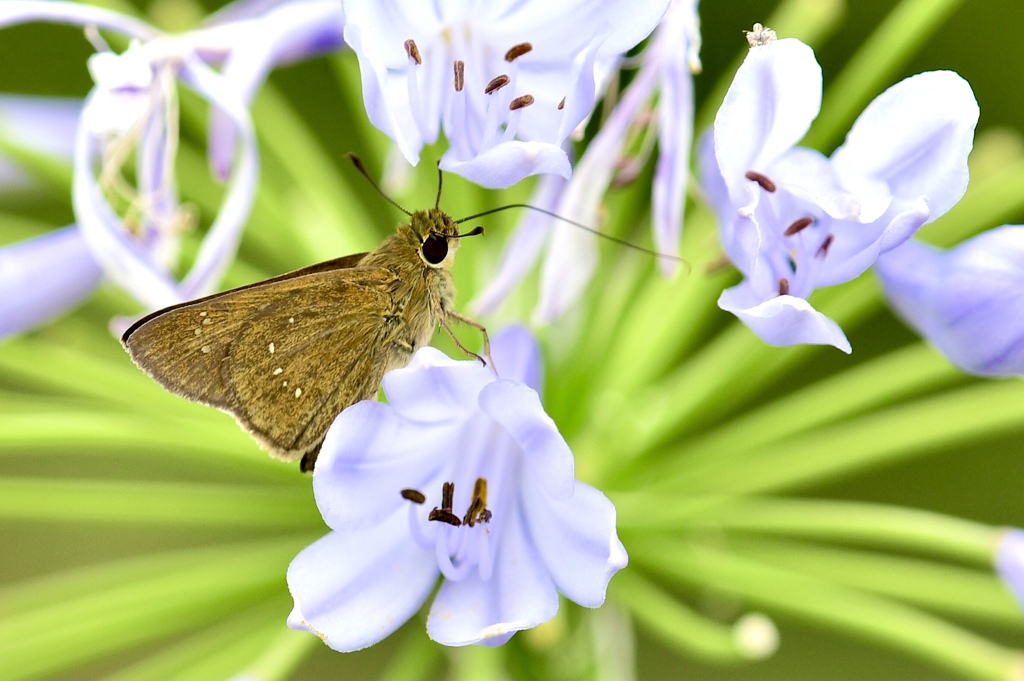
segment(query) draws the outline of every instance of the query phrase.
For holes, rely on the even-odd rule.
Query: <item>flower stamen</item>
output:
[[[506,52],[505,59],[508,62],[512,62],[519,57],[533,50],[532,44],[528,42],[524,42],[515,45]]]
[[[418,65],[422,64],[422,59],[416,43],[413,39],[408,39],[403,43],[408,57]]]
[[[789,294],[789,284],[788,279],[783,277],[779,279],[778,286],[778,293],[781,297]]]
[[[515,111],[524,108],[534,103],[534,98],[531,94],[527,94],[514,98],[509,105],[509,111]]]
[[[834,240],[834,234],[828,234],[821,245],[817,251],[815,255],[819,258],[823,258],[827,256],[828,251]]]
[[[456,60],[454,63],[454,87],[456,92],[461,92],[464,87],[464,71],[465,65],[462,60]]]
[[[502,74],[492,79],[487,85],[484,90],[485,94],[492,94],[508,84],[510,81],[509,75]]]
[[[491,511],[486,508],[487,494],[487,482],[485,478],[478,478],[474,486],[473,499],[462,521],[466,525],[473,527],[477,523],[488,523],[492,517]]]
[[[776,191],[776,186],[774,182],[764,175],[755,171],[751,170],[745,173],[745,178],[756,183],[767,192],[772,193]]]
[[[442,505],[440,509],[436,507],[432,510],[428,516],[428,521],[439,521],[458,527],[462,524],[461,520],[452,512],[454,489],[454,483],[450,482],[444,482],[442,489]]]
[[[784,231],[783,235],[787,237],[792,236],[800,232],[814,223],[814,218],[810,217],[804,217],[795,221]]]
[[[425,503],[426,499],[425,495],[417,490],[413,489],[403,489],[401,492],[401,496],[405,499],[417,504],[421,504]]]

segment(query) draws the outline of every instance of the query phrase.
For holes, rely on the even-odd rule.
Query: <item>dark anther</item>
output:
[[[517,58],[533,50],[531,43],[527,42],[516,44],[505,53],[505,60],[508,62],[512,62]]]
[[[485,94],[491,94],[508,84],[510,80],[509,76],[502,74],[492,79],[487,85],[484,90]]]
[[[491,512],[486,508],[487,494],[487,483],[485,478],[478,478],[475,483],[472,502],[463,519],[462,523],[472,527],[479,522],[489,522],[491,518]]]
[[[413,502],[417,504],[421,504],[425,503],[426,499],[425,495],[418,491],[413,489],[403,489],[401,492],[401,496],[405,499]]]
[[[828,251],[834,240],[834,235],[830,234],[826,236],[826,237],[816,253],[816,257],[823,258],[827,256]]]
[[[411,39],[405,40],[404,46],[408,57],[414,61],[418,65],[423,63],[416,43]]]
[[[789,284],[788,279],[784,278],[780,278],[778,284],[778,293],[780,296],[789,295]]]
[[[559,110],[563,110],[566,102],[566,100],[564,96],[560,101],[556,108]]]
[[[800,232],[814,223],[814,219],[810,217],[803,217],[793,222],[784,232],[784,237],[792,236]]]
[[[454,87],[457,92],[461,92],[464,87],[464,63],[461,59],[454,62]]]
[[[514,98],[509,105],[509,110],[514,111],[530,105],[534,103],[534,98],[531,94],[527,94]]]
[[[761,188],[770,193],[776,192],[776,185],[769,178],[762,174],[752,170],[746,172],[745,175],[746,179],[753,181],[759,184]]]
[[[444,522],[453,526],[457,527],[461,525],[461,521],[452,511],[454,491],[454,483],[450,482],[444,482],[442,489],[442,507],[439,509],[435,507],[428,516],[428,521],[437,521]]]

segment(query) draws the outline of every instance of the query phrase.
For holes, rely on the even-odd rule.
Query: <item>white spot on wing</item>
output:
[[[201,352],[205,354],[211,353],[211,349],[212,349],[210,345],[205,345],[201,347]]]
[[[273,354],[275,351],[275,344],[272,342],[271,342],[268,347],[270,353]]]
[[[301,388],[296,388],[294,393],[296,398],[298,398],[301,396],[302,392]]]
[[[280,375],[283,371],[283,370],[280,366],[273,371],[273,375],[275,376]]]

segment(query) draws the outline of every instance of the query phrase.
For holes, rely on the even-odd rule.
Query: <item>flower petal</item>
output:
[[[410,538],[407,526],[407,515],[403,510],[393,514],[377,526],[359,531],[331,532],[299,553],[288,568],[287,581],[296,605],[287,622],[290,627],[316,633],[331,648],[343,652],[358,650],[377,643],[395,631],[421,607],[436,583],[438,572],[432,549],[424,549]]]
[[[456,161],[450,151],[442,157],[439,167],[443,170],[460,175],[484,187],[491,188],[503,188],[508,187],[531,175],[553,173],[568,179],[573,171],[565,151],[556,144],[544,142],[530,142],[514,140],[500,143],[467,161]]]
[[[729,187],[730,194],[737,205],[747,205],[757,185],[745,179],[746,172],[752,170],[764,172],[769,164],[801,139],[820,110],[822,87],[821,70],[811,49],[796,39],[784,39],[751,49],[737,73],[715,120],[715,151],[721,173]]]
[[[328,526],[336,530],[368,527],[411,503],[401,497],[402,489],[416,489],[434,493],[434,480],[449,462],[437,456],[437,452],[458,451],[460,430],[442,426],[424,427],[401,418],[391,406],[375,401],[363,401],[347,408],[338,415],[328,432],[318,457],[313,479],[313,488],[319,510]],[[420,399],[429,400],[431,396],[427,395]]]
[[[678,53],[670,54],[662,67],[661,90],[658,111],[658,144],[659,152],[652,188],[652,217],[655,245],[659,253],[678,256],[689,173],[689,163],[693,132],[694,101],[692,76],[685,59],[686,43],[680,43]],[[680,268],[677,261],[665,258],[658,258],[659,265],[665,277],[673,274]]]
[[[536,392],[529,387],[505,380],[498,380],[484,387],[479,396],[480,409],[502,426],[521,448],[525,469],[532,477],[532,482],[543,488],[546,493],[557,499],[566,499],[572,496],[574,485],[574,462],[572,453],[553,420],[546,414]]]
[[[734,314],[767,344],[778,346],[786,346],[800,344],[815,344],[832,345],[849,354],[852,349],[843,332],[836,323],[816,310],[804,299],[788,295],[780,295],[760,303],[746,281],[734,287],[723,291],[718,300],[719,308]]]
[[[1024,375],[1024,226],[1004,226],[981,234],[947,251],[942,251],[915,241],[909,241],[879,258],[876,268],[890,303],[904,320],[948,357],[953,364],[970,373],[989,376]]]
[[[999,540],[995,560],[995,567],[1001,579],[1012,592],[1020,606],[1024,609],[1024,532],[1018,529],[1009,529],[1004,532]]]
[[[141,40],[149,40],[159,35],[156,29],[141,21],[117,12],[74,2],[62,2],[50,0],[6,0],[0,3],[0,28],[16,24],[34,21],[43,21],[110,29]]]
[[[479,393],[485,385],[495,380],[495,375],[491,370],[480,365],[478,361],[459,361],[452,359],[434,348],[428,346],[419,349],[406,367],[394,370],[384,376],[383,385],[390,404],[401,417],[417,423],[444,423],[465,418],[467,412],[475,412]]]
[[[522,517],[516,514],[504,521],[499,545],[496,549],[494,572],[490,580],[483,581],[476,570],[460,582],[444,581],[432,605],[427,623],[428,633],[433,640],[446,645],[459,646],[477,643],[488,645],[502,645],[514,632],[546,622],[557,613],[559,603],[555,586],[526,534]]]
[[[527,327],[520,325],[514,325],[503,328],[492,340],[492,355],[500,378],[523,384],[540,393],[543,375],[539,347],[536,340]]]
[[[571,600],[586,607],[599,607],[604,601],[608,583],[615,572],[626,566],[628,559],[625,549],[616,534],[616,513],[614,505],[599,491],[588,485],[577,482],[573,497],[563,500],[555,500],[545,494],[536,486],[526,485],[522,486],[522,506],[530,534],[559,591]]]
[[[974,131],[979,115],[979,108],[969,84],[953,71],[924,72],[910,77],[891,87],[874,100],[857,119],[845,142],[833,155],[833,162],[842,173],[864,175],[888,182],[893,195],[912,201],[925,196],[931,211],[931,220],[943,214],[963,196],[968,182],[967,158],[972,148]]]
[[[76,305],[89,296],[102,279],[102,273],[78,228],[72,226],[45,235],[0,248],[0,289],[4,294],[0,299],[0,338],[33,328]]]

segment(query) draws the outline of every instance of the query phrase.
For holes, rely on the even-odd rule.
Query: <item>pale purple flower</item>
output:
[[[635,76],[575,166],[570,182],[557,177],[542,177],[530,203],[585,225],[599,227],[604,194],[623,171],[632,173],[647,160],[625,158],[627,141],[637,133],[657,135],[658,155],[653,185],[652,222],[656,250],[667,255],[677,255],[683,219],[693,122],[693,94],[692,73],[699,71],[699,32],[695,0],[674,0],[639,58],[640,66]],[[592,276],[597,264],[597,245],[595,236],[538,213],[526,214],[503,255],[497,273],[472,305],[480,313],[492,311],[533,267],[545,244],[549,247],[541,272],[540,300],[534,315],[537,322],[550,322],[565,313],[581,295]],[[658,260],[665,275],[673,274],[679,261],[668,258]],[[654,97],[658,98],[655,116]]]
[[[340,4],[331,0],[295,0],[277,4],[257,15],[251,6],[242,7],[235,21],[217,23],[178,35],[164,34],[141,21],[114,12],[77,3],[12,0],[0,4],[0,27],[37,20],[84,25],[111,30],[131,38],[131,45],[119,55],[105,50],[90,57],[89,68],[96,84],[85,100],[74,140],[73,204],[78,227],[88,251],[75,251],[98,262],[104,274],[149,308],[161,307],[211,292],[232,259],[255,193],[258,167],[256,141],[247,105],[271,65],[341,45],[343,22]],[[211,162],[220,177],[228,179],[226,195],[190,270],[179,283],[172,275],[181,230],[189,224],[189,216],[179,205],[174,175],[174,159],[178,138],[176,89],[179,83],[193,90],[212,104]],[[120,176],[120,168],[133,153],[137,160],[136,186],[128,186]],[[24,264],[43,275],[50,266],[42,249],[29,249],[33,262]],[[120,213],[108,202],[109,193],[116,193],[131,206]],[[67,291],[70,305],[82,296],[78,289]],[[28,309],[35,291],[20,291]],[[85,271],[89,266],[78,262],[75,269]],[[212,67],[223,63],[221,73]]]
[[[995,566],[997,573],[1016,598],[1019,605],[1024,609],[1024,531],[1017,529],[1007,529],[1001,535],[998,542],[994,559]]]
[[[606,0],[599,2],[526,0],[423,2],[416,0],[381,0],[377,2],[345,1],[345,42],[358,54],[366,109],[372,123],[395,141],[408,161],[416,165],[422,145],[435,143],[443,129],[449,146],[441,161],[441,168],[464,176],[486,187],[507,187],[532,174],[555,173],[568,178],[572,170],[562,145],[591,111],[596,95],[595,83],[604,64],[637,44],[653,30],[670,0]]]
[[[538,348],[527,330],[512,327],[493,339],[493,356],[499,375],[476,361],[453,361],[432,347],[419,349],[409,366],[384,376],[388,404],[365,400],[343,411],[330,429],[318,459],[312,483],[317,504],[331,532],[301,552],[290,565],[287,578],[295,603],[288,626],[316,633],[335,650],[350,651],[370,646],[392,633],[419,610],[443,577],[426,623],[429,637],[445,645],[503,645],[516,631],[538,625],[556,615],[560,594],[588,608],[602,605],[610,577],[627,563],[626,553],[615,532],[615,508],[600,491],[574,480],[573,456],[553,421],[545,414],[534,386],[539,377]]]
[[[6,143],[16,145],[59,161],[70,163],[73,153],[74,134],[81,112],[81,101],[73,98],[28,96],[24,95],[0,94],[0,136]],[[31,178],[17,162],[0,152],[0,186],[4,191],[28,189],[33,185]]]
[[[876,98],[858,118],[842,146],[829,158],[815,151],[796,146],[821,108],[821,73],[810,47],[790,38],[753,47],[736,76],[700,153],[704,187],[719,217],[721,241],[728,257],[745,276],[744,282],[722,293],[718,306],[736,315],[765,341],[772,345],[829,344],[849,353],[850,344],[836,323],[816,310],[806,301],[815,288],[841,283],[859,276],[882,254],[904,243],[919,227],[947,212],[963,195],[968,181],[967,160],[979,111],[970,86],[957,74],[948,71],[928,72],[905,79]]]
[[[906,322],[942,352],[956,366],[970,373],[989,376],[1024,375],[1024,225],[1006,225],[980,234],[948,250],[942,250],[912,239],[880,257],[875,267],[891,305]]]

